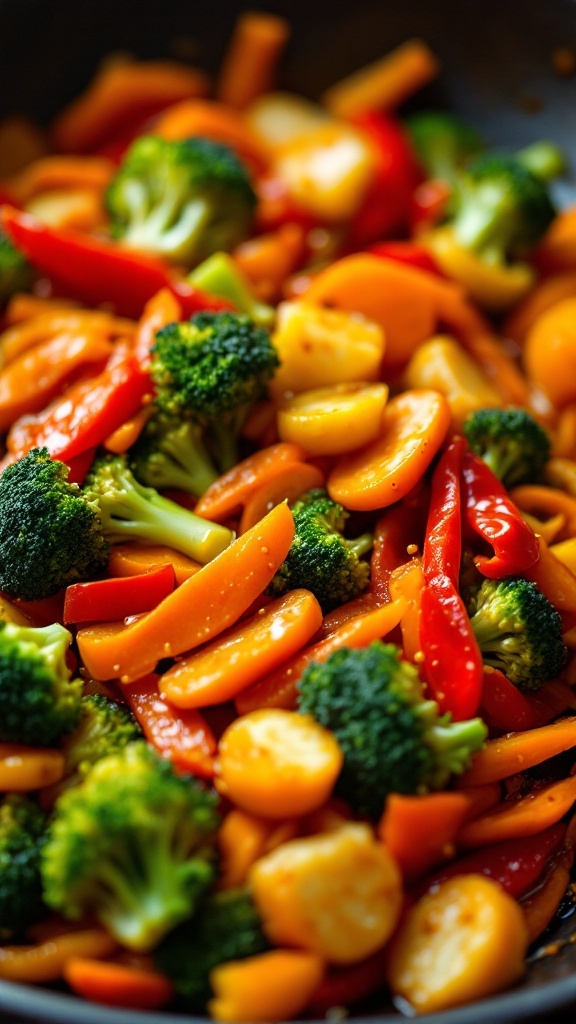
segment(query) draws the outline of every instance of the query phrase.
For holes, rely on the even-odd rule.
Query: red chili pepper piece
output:
[[[422,609],[420,643],[425,656],[424,665],[426,680],[432,695],[444,712],[450,712],[455,721],[471,718],[478,710],[482,688],[483,671],[481,655],[463,602],[457,589],[461,555],[460,474],[465,443],[462,438],[456,436],[448,446],[436,468],[432,482],[432,491],[423,556],[425,586],[422,596]]]
[[[143,731],[146,739],[160,755],[171,761],[178,768],[201,778],[210,779],[215,775],[214,761],[217,745],[214,734],[199,711],[176,709],[161,697],[158,690],[158,675],[150,674],[130,684],[124,691],[131,709]]]
[[[445,277],[437,262],[424,247],[408,241],[380,242],[369,247],[368,252],[381,258],[388,259],[429,272],[441,277]]]
[[[419,884],[416,895],[420,895],[449,878],[464,874],[482,874],[498,883],[510,896],[517,899],[527,892],[535,885],[551,855],[559,848],[566,833],[566,824],[558,823],[533,836],[510,840],[487,847],[477,852],[459,859]]]
[[[473,452],[467,451],[464,456],[462,468],[463,492],[467,523],[472,530],[486,541],[494,550],[493,557],[477,556],[474,561],[479,571],[489,579],[499,579],[508,575],[520,575],[532,567],[539,558],[539,543],[532,529],[524,520],[502,484],[486,464]]]
[[[82,485],[87,474],[90,469],[95,456],[96,448],[91,448],[74,457],[67,460],[67,464],[69,468],[68,482]]]
[[[507,679],[503,673],[495,669],[490,671],[485,670],[481,702],[482,716],[490,729],[502,732],[521,731],[538,727],[547,723],[566,709],[567,705],[559,699],[546,699],[546,691],[533,694],[523,693]]]
[[[136,576],[114,578],[74,584],[67,588],[64,606],[64,624],[75,623],[117,621],[133,615],[137,615],[151,610],[174,590],[175,576],[173,566],[167,563]]]
[[[76,231],[50,228],[28,213],[20,212],[10,206],[2,206],[0,224],[12,242],[33,266],[49,277],[56,287],[69,297],[78,299],[88,306],[97,306],[105,303],[112,304],[119,315],[138,318],[146,302],[162,288],[170,288],[182,304],[184,316],[188,317],[201,310],[219,310],[232,308],[229,302],[196,289],[184,280],[176,280],[163,262],[145,254],[130,251],[118,245]]]

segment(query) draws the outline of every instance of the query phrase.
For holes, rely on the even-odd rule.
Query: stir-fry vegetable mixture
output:
[[[443,110],[403,114],[402,104],[441,70],[425,43],[412,41],[332,88],[318,103],[274,90],[274,70],[289,33],[285,21],[262,13],[241,17],[216,84],[201,71],[169,62],[110,61],[42,136],[34,128],[0,185],[0,434],[0,980],[66,984],[86,1000],[135,1009],[177,1007],[232,1022],[279,1021],[392,998],[418,1012],[440,1010],[489,996],[522,978],[528,949],[545,932],[566,890],[574,857],[576,784],[570,752],[576,739],[576,210],[556,210],[550,184],[565,168],[554,143],[538,141],[518,152],[495,152],[471,126]]]

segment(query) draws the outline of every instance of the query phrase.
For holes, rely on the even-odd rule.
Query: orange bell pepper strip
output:
[[[415,558],[391,574],[389,586],[390,599],[395,600],[403,597],[408,605],[399,625],[402,635],[402,646],[405,658],[415,664],[421,663],[423,655],[420,638],[422,623],[422,596],[425,585],[424,571],[420,559]]]
[[[0,946],[0,980],[25,983],[42,983],[56,981],[62,977],[65,966],[72,956],[105,957],[115,952],[118,947],[116,942],[104,929],[96,928],[75,929],[71,925],[68,931],[51,937],[37,945]]]
[[[210,82],[204,73],[184,65],[166,61],[135,61],[123,59],[107,62],[91,83],[88,89],[58,116],[53,127],[53,137],[57,150],[68,153],[85,153],[95,149],[126,129],[126,126],[141,122],[176,102],[196,96],[206,95]]]
[[[241,961],[230,961],[217,966],[210,974],[210,983],[215,995],[208,1005],[209,1014],[216,1021],[257,1024],[257,1022],[278,1022],[294,1019],[304,1010],[312,994],[319,984],[324,972],[324,962],[315,954],[302,951],[276,949]]]
[[[169,702],[179,708],[200,708],[225,702],[232,699],[298,652],[318,630],[322,620],[322,610],[314,595],[305,590],[294,590],[261,609],[250,619],[244,620],[198,652],[189,655],[180,660],[160,678],[160,691]]]
[[[457,836],[458,845],[468,848],[496,843],[516,837],[531,836],[560,821],[573,805],[576,799],[576,777],[572,776],[557,782],[555,782],[514,801],[506,802],[493,811],[465,824]]]
[[[258,489],[279,472],[298,464],[305,458],[305,453],[299,446],[287,442],[273,445],[259,451],[242,461],[218,478],[207,490],[197,503],[195,510],[196,514],[216,522],[224,522],[237,512]]]
[[[267,481],[247,500],[240,520],[239,529],[240,534],[244,533],[258,522],[267,512],[281,501],[286,500],[291,503],[310,490],[324,487],[325,479],[324,475],[318,467],[308,463],[295,463],[277,473]]]
[[[237,155],[259,170],[264,169],[267,163],[267,155],[264,145],[256,136],[240,115],[224,105],[211,100],[193,99],[183,101],[171,106],[157,118],[153,126],[154,134],[168,140],[175,140],[198,136],[205,137],[224,144],[236,151]]]
[[[112,350],[111,343],[96,335],[88,334],[75,335],[65,334],[38,345],[14,360],[4,369],[0,371],[0,432],[5,432],[19,416],[40,411],[58,392],[66,380],[73,376],[76,371],[90,364],[94,364],[97,370],[102,368]]]
[[[130,320],[115,317],[110,314],[98,311],[74,309],[57,308],[51,309],[38,309],[22,320],[13,324],[0,335],[0,350],[4,367],[34,347],[63,335],[72,336],[80,336],[88,334],[112,341],[120,337],[129,338],[133,333],[135,324]]]
[[[65,769],[64,756],[61,751],[53,749],[35,748],[18,744],[0,743],[0,792],[30,792],[50,786],[58,782],[64,777]]]
[[[270,14],[253,11],[247,11],[239,17],[221,68],[217,89],[218,99],[228,106],[240,110],[244,109],[257,98],[272,89],[277,65],[290,34],[290,25],[286,19]]]
[[[532,767],[566,750],[576,747],[576,717],[568,717],[555,723],[518,733],[512,733],[500,738],[488,740],[484,748],[474,758],[471,768],[461,776],[459,780],[462,786],[478,785],[501,780]]]
[[[454,855],[456,836],[467,815],[470,803],[464,793],[444,792],[415,796],[392,794],[387,798],[384,812],[378,827],[379,835],[401,870],[405,882],[410,884],[430,870]]]
[[[380,438],[356,452],[339,458],[328,477],[327,490],[332,499],[355,511],[370,511],[391,505],[407,495],[421,479],[443,442],[450,426],[451,414],[447,400],[437,391],[420,389],[403,392],[388,402],[382,417]]]
[[[294,535],[294,521],[288,506],[283,504],[273,509],[258,525],[236,540],[223,552],[180,586],[154,610],[128,626],[121,622],[84,628],[78,632],[78,643],[82,659],[89,673],[96,679],[105,680],[118,677],[124,682],[130,682],[152,671],[159,660],[167,656],[175,657],[208,641],[234,623],[266,587],[286,557]]]
[[[178,768],[201,778],[210,779],[215,775],[214,757],[217,747],[214,734],[201,714],[194,710],[180,710],[168,703],[159,691],[159,677],[153,673],[131,683],[125,693],[128,703],[146,738],[159,754],[172,762]]]
[[[539,558],[534,565],[523,574],[525,578],[533,582],[554,605],[561,614],[576,615],[576,575],[554,555],[540,535],[539,540]]]
[[[293,711],[298,705],[298,682],[304,670],[311,661],[323,662],[335,651],[343,647],[362,648],[383,637],[397,626],[406,609],[406,602],[401,599],[377,608],[368,610],[348,621],[332,632],[330,636],[307,648],[303,652],[238,696],[235,701],[238,714],[243,715],[262,707],[277,707]]]
[[[64,979],[76,994],[95,1003],[140,1010],[150,1010],[157,1009],[167,1004],[173,996],[174,992],[172,983],[166,976],[157,972],[125,964],[106,961],[74,955],[66,962],[63,972]]]
[[[127,577],[138,576],[164,565],[172,565],[176,581],[178,586],[195,574],[201,569],[201,565],[183,554],[165,546],[130,543],[126,544],[113,545],[109,557],[107,572],[114,577]]]

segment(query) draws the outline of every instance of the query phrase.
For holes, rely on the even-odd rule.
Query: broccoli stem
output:
[[[238,439],[249,410],[249,406],[241,406],[218,421],[212,420],[209,427],[211,445],[215,459],[221,472],[226,472],[239,462],[238,447]]]
[[[426,733],[426,744],[435,756],[435,772],[441,773],[443,778],[453,774],[460,774],[468,765],[470,761],[470,752],[479,750],[483,744],[487,733],[485,725],[479,717],[459,722],[440,722]]]
[[[345,541],[346,546],[360,558],[371,551],[374,545],[374,538],[372,533],[367,532],[354,539]]]
[[[506,188],[497,181],[485,181],[475,189],[473,196],[464,196],[461,211],[454,224],[454,229],[457,240],[464,247],[481,253],[485,262],[497,264],[501,261],[503,245],[510,233],[509,221],[516,216],[515,206]]]
[[[191,423],[185,423],[167,432],[158,440],[158,449],[150,455],[145,465],[145,482],[158,489],[175,488],[198,497],[202,496],[208,488],[219,477],[201,438],[199,427]]]

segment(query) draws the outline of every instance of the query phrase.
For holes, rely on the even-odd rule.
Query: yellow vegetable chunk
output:
[[[436,1012],[486,997],[511,985],[523,975],[528,938],[526,923],[519,905],[494,882],[480,875],[463,875],[440,884],[438,888],[424,896],[407,914],[392,943],[388,963],[388,980],[393,993],[406,999],[418,1013]]]
[[[572,297],[563,300],[541,314],[528,331],[523,352],[524,365],[527,376],[538,386],[542,388],[552,403],[558,408],[562,408],[576,401],[576,298]]]
[[[219,744],[220,776],[225,794],[241,808],[255,814],[276,819],[302,815],[317,809],[329,798],[342,766],[342,754],[334,736],[308,716],[281,709],[270,708],[257,710],[234,721],[224,732]]]
[[[444,227],[436,230],[429,236],[422,240],[447,276],[464,286],[473,300],[483,308],[491,312],[501,312],[513,306],[525,296],[534,282],[534,270],[525,263],[490,265],[474,252],[466,248],[458,242],[451,227]]]
[[[347,824],[333,831],[287,842],[255,863],[250,873],[249,884],[267,936],[273,944],[293,946],[315,952],[334,964],[350,964],[363,960],[384,945],[398,923],[402,902],[402,888],[399,870],[386,848],[376,840],[371,829],[365,824]]]
[[[378,381],[385,348],[384,333],[381,327],[361,315],[345,311],[324,309],[302,301],[282,303],[278,308],[277,330],[271,338],[282,363],[271,385],[271,392],[275,398],[342,383]]]
[[[382,415],[389,391],[387,385],[379,383],[370,384],[352,383],[317,389],[302,393],[287,401],[278,412],[278,430],[281,440],[297,443],[311,455],[336,455],[352,451],[379,437]]]
[[[404,377],[407,386],[411,388],[429,388],[439,391],[447,399],[455,423],[459,424],[472,412],[480,408],[497,407],[502,404],[500,397],[480,368],[455,340],[447,336],[435,336],[419,347],[412,357],[406,369]]]
[[[272,149],[285,145],[314,132],[322,125],[326,124],[331,117],[323,107],[295,94],[284,92],[271,92],[258,97],[243,114],[249,125],[262,141]]]
[[[275,164],[275,171],[287,187],[290,193],[301,207],[323,221],[344,222],[354,215],[359,208],[375,172],[377,156],[371,142],[363,134],[347,124],[329,121],[312,132],[298,138],[283,148]]]
[[[320,983],[324,972],[323,961],[316,955],[288,950],[273,950],[241,961],[230,961],[217,966],[210,974],[210,983],[216,997],[208,1003],[208,1010],[211,1018],[218,1021],[252,1024],[258,1022],[279,1022],[294,1019],[304,1010],[311,996]]]

